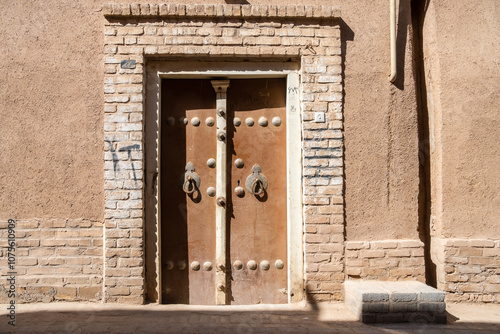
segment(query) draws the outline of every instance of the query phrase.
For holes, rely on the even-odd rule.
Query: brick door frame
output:
[[[287,261],[288,279],[287,290],[288,302],[295,302],[303,300],[304,283],[303,266],[303,222],[301,202],[302,192],[301,122],[300,115],[300,103],[298,91],[300,83],[299,66],[296,62],[280,62],[276,59],[273,61],[252,63],[233,61],[220,62],[216,61],[194,62],[177,61],[173,60],[153,61],[147,64],[147,86],[151,88],[146,91],[146,118],[151,117],[155,118],[153,122],[157,124],[156,135],[150,135],[144,139],[156,142],[156,166],[150,166],[149,170],[155,170],[158,176],[156,180],[155,203],[161,203],[160,193],[161,175],[160,139],[161,127],[161,79],[209,79],[214,77],[228,79],[275,78],[285,78],[287,93],[286,113],[287,135],[287,167],[287,251],[288,257]],[[162,278],[161,261],[161,214],[160,205],[156,205],[156,210],[154,219],[156,240],[156,293],[158,297],[158,302],[161,303]],[[146,219],[151,215],[146,214]],[[145,226],[150,227],[152,223]]]
[[[303,250],[296,252],[303,259],[304,269],[300,268],[299,291],[291,301],[306,299],[312,301],[342,299],[341,286],[344,279],[344,235],[342,78],[339,18],[340,10],[325,6],[182,5],[140,5],[108,5],[104,6],[105,24],[105,117],[104,121],[105,141],[105,195],[103,300],[107,302],[144,303],[146,294],[145,249],[146,236],[144,207],[148,205],[144,188],[154,182],[146,172],[145,149],[145,132],[146,96],[149,86],[147,65],[149,61],[197,57],[216,59],[230,58],[249,61],[250,65],[266,59],[275,61],[296,60],[299,64],[300,83],[298,94],[302,154],[299,180],[302,184],[298,207],[302,214],[299,218]],[[326,123],[314,123],[314,112],[325,112]]]

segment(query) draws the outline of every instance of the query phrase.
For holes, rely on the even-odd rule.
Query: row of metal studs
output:
[[[251,260],[247,262],[247,267],[251,270],[257,270],[257,261]],[[201,264],[197,261],[193,261],[190,266],[193,271],[197,271],[201,269]],[[270,270],[270,265],[269,261],[265,260],[260,263],[261,270]],[[203,264],[204,271],[212,271],[213,267],[211,262],[208,261]],[[233,265],[236,270],[240,270],[243,269],[243,264],[240,260],[236,260]],[[275,263],[275,267],[278,269],[284,269],[284,262],[278,259]],[[186,261],[178,261],[178,269],[183,271],[186,267]],[[172,261],[166,261],[166,269],[171,270],[175,267]]]
[[[263,127],[268,127],[268,121],[266,117],[259,117],[258,124]],[[215,121],[213,117],[208,117],[205,121],[207,126],[211,127],[215,125]],[[197,127],[202,123],[198,117],[193,117],[191,120],[191,124]],[[245,122],[248,127],[251,127],[256,123],[252,117],[247,117]],[[272,124],[277,127],[281,125],[281,117],[274,117],[272,120]],[[171,126],[175,125],[175,117],[167,117],[167,125]],[[233,119],[234,126],[239,127],[241,124],[241,119],[237,117]],[[182,117],[179,120],[180,124],[187,125],[189,122],[188,118]]]

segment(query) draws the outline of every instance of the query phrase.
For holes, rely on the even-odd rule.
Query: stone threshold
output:
[[[387,281],[365,280],[349,280],[344,283],[344,289],[345,303],[360,319],[363,323],[389,323],[412,322],[437,323],[446,323],[447,319],[446,312],[445,293],[418,281]]]

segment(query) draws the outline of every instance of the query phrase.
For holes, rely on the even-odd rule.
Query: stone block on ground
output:
[[[386,323],[409,322],[446,323],[446,314],[445,293],[418,281],[398,281],[394,282],[369,280],[349,280],[344,283],[344,299],[346,304],[359,318],[363,323]]]

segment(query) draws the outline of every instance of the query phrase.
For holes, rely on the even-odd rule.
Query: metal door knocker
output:
[[[189,161],[185,168],[184,180],[183,187],[183,191],[187,194],[192,194],[195,190],[199,188],[200,184],[200,180],[201,181],[199,176],[195,171],[194,165],[190,162]]]
[[[252,168],[252,174],[247,177],[245,185],[247,190],[254,195],[259,196],[265,193],[268,187],[268,181],[266,177],[261,173],[261,167],[256,163]]]

